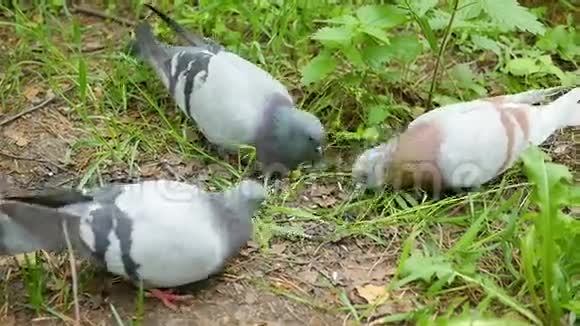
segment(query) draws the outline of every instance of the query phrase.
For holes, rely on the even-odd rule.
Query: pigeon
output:
[[[359,189],[378,189],[389,183],[395,190],[414,188],[430,192],[436,197],[446,191],[473,190],[501,174],[510,168],[528,146],[541,144],[558,129],[573,126],[580,126],[580,88],[574,88],[555,100],[544,105],[536,105],[564,92],[564,88],[556,87],[551,89],[535,90],[509,95],[477,99],[472,101],[457,103],[435,109],[420,116],[410,123],[405,131],[386,142],[363,152],[353,164],[352,175]]]
[[[188,46],[172,46],[157,41],[152,32],[151,26],[146,22],[139,23],[135,30],[135,38],[129,48],[132,54],[150,65],[155,71],[179,108],[185,115],[194,120],[204,136],[221,150],[234,151],[243,146],[250,145],[255,147],[257,161],[261,163],[266,185],[271,175],[276,172],[285,175],[303,162],[317,162],[322,158],[325,139],[324,127],[316,116],[306,111],[297,109],[291,96],[284,85],[263,69],[230,51],[212,39],[193,34],[152,6],[146,5],[176,32],[186,42]]]
[[[0,200],[0,255],[11,255],[40,250],[60,251],[67,247],[63,232],[65,223],[73,247],[80,256],[92,259],[102,269],[131,281],[136,285],[142,283],[147,292],[147,296],[159,299],[167,308],[176,309],[174,302],[192,297],[177,294],[160,288],[169,288],[206,280],[212,275],[221,271],[226,261],[237,254],[242,246],[252,237],[252,217],[267,196],[261,183],[247,179],[233,187],[222,192],[206,192],[198,187],[181,182],[160,179],[130,184],[112,184],[90,190],[55,189],[19,196],[6,196]]]

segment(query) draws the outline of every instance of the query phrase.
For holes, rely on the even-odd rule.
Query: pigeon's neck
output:
[[[254,207],[243,200],[243,197],[236,190],[228,190],[220,194],[212,194],[212,203],[217,214],[216,222],[218,229],[226,244],[226,256],[230,256],[236,253],[240,247],[250,239],[252,230],[252,224],[251,217]]]
[[[226,190],[223,194],[223,201],[226,208],[239,213],[231,217],[234,219],[245,220],[249,220],[255,207],[246,197],[241,194],[238,188]]]
[[[261,123],[255,136],[255,143],[258,159],[263,164],[269,165],[270,164],[286,162],[292,151],[288,148],[286,148],[287,144],[286,139],[291,138],[290,135],[293,121],[292,117],[296,110],[292,108],[292,102],[281,94],[276,93],[272,95],[266,100]]]
[[[380,158],[383,162],[388,163],[391,161],[392,157],[398,149],[399,139],[397,135],[386,142],[378,146],[377,147],[378,151],[382,154],[382,157]]]
[[[288,136],[291,129],[291,125],[296,120],[295,117],[298,113],[293,107],[293,103],[286,97],[279,93],[275,93],[266,100],[266,106],[264,120],[264,124],[266,131],[272,133],[272,135],[279,139]]]

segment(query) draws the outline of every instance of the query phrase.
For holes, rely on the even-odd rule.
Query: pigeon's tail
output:
[[[160,45],[153,34],[151,26],[146,22],[141,22],[135,29],[135,41],[130,46],[130,51],[136,56],[141,58],[150,64],[162,78],[163,82],[167,87],[169,75],[168,67],[170,59],[170,56]]]
[[[555,120],[557,121],[556,127],[558,128],[573,127],[580,126],[580,86],[571,90],[557,99],[553,102],[547,105],[547,109],[551,110]]]
[[[148,22],[139,23],[135,29],[135,40],[129,44],[129,48],[130,52],[144,59],[148,59],[157,57],[161,57],[165,56],[165,52],[163,50],[158,44],[151,27]]]
[[[532,128],[531,143],[538,145],[542,143],[555,131],[560,128],[580,126],[580,87],[577,87],[550,103],[541,107],[532,115],[533,119],[532,125],[536,125]]]
[[[60,251],[66,247],[66,240],[64,230],[65,223],[71,243],[77,248],[80,243],[79,226],[80,218],[60,211],[54,208],[22,202],[14,201],[4,201],[0,203],[0,255],[11,255],[25,253],[40,250]]]
[[[174,20],[169,17],[151,5],[147,4],[144,5],[151,10],[163,20],[167,24],[182,38],[189,44],[187,45],[203,47],[207,46],[206,42],[199,36],[192,33],[188,31]]]
[[[84,191],[66,188],[58,188],[54,189],[48,189],[31,195],[17,196],[8,196],[3,199],[7,201],[12,201],[44,206],[52,208],[59,208],[64,206],[83,202],[92,201],[94,197],[84,194]]]

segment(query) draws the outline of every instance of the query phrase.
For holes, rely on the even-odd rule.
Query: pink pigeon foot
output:
[[[191,299],[194,297],[191,295],[183,295],[173,294],[171,290],[162,291],[158,289],[152,289],[146,293],[146,297],[153,297],[158,299],[168,308],[176,312],[177,308],[174,302],[179,301],[186,301]]]

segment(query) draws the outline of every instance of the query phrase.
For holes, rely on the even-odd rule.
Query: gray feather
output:
[[[41,249],[59,251],[65,248],[66,244],[63,231],[63,221],[67,223],[67,228],[74,248],[82,252],[86,252],[86,248],[78,236],[80,217],[61,212],[53,208],[36,205],[23,202],[11,201],[7,201],[0,204],[0,254],[16,254],[29,252]]]
[[[146,22],[142,22],[135,29],[136,40],[132,48],[132,52],[135,53],[150,64],[156,70],[158,74],[164,77],[163,79],[166,80],[170,77],[170,64],[171,56],[166,52],[164,48],[159,45],[154,36],[150,25]]]
[[[9,201],[15,201],[44,206],[52,208],[58,208],[66,205],[90,201],[94,198],[85,194],[81,191],[67,188],[55,188],[29,194],[18,196],[7,196],[2,199]]]

